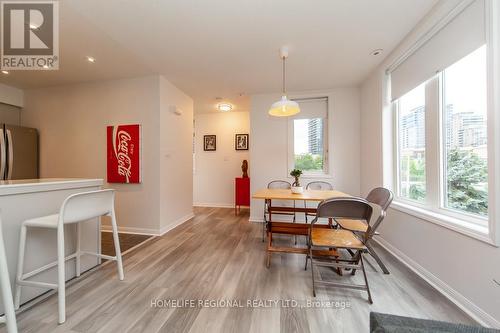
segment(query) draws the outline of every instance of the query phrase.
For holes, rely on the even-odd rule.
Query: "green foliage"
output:
[[[482,159],[475,153],[471,151],[465,151],[454,149],[448,153],[447,163],[448,205],[452,208],[481,215],[487,215],[488,211],[487,171],[487,164],[486,160]]]
[[[410,199],[418,201],[423,201],[426,195],[425,180],[425,161],[423,158],[419,158],[415,156],[405,156],[401,161],[401,175],[406,175],[401,178],[406,181],[406,176],[409,171],[409,188],[407,191],[406,196]]]
[[[315,155],[308,153],[306,154],[295,155],[295,166],[297,169],[309,171],[312,170],[312,171],[323,170],[323,157],[320,155]]]
[[[295,182],[291,185],[299,187],[300,186],[300,182],[299,179],[302,174],[302,170],[295,168],[297,169],[293,169],[290,173],[291,176],[295,178]]]

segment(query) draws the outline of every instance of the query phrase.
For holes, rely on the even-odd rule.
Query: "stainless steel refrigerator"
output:
[[[38,178],[38,134],[37,129],[18,126],[4,124],[0,124],[0,180],[30,179],[34,179]]]

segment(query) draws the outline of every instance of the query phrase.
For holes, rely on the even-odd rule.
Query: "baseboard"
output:
[[[127,227],[118,227],[120,233],[133,234],[144,235],[157,236],[161,236],[178,226],[194,217],[194,213],[191,212],[170,224],[164,227],[159,230],[143,228]],[[101,232],[112,232],[111,226],[107,225],[101,225]]]
[[[379,236],[374,238],[374,240],[397,259],[415,273],[427,282],[476,321],[481,325],[496,328],[500,328],[500,322],[480,308],[464,296],[440,279],[395,247]]]
[[[118,229],[119,233],[132,234],[144,235],[157,236],[159,235],[159,231],[156,229],[141,228],[129,227],[123,227],[119,226]],[[101,231],[104,232],[112,232],[111,226],[109,225],[101,225]]]
[[[159,236],[162,236],[171,230],[182,224],[186,222],[194,217],[194,213],[192,212],[180,218],[173,223],[161,228],[160,231]]]
[[[201,207],[218,208],[235,208],[234,203],[193,203],[193,206],[196,207]]]

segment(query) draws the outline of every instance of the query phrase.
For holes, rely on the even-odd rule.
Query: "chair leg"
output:
[[[5,315],[5,320],[7,328],[8,333],[17,333],[17,328],[16,319],[13,301],[12,297],[12,293],[6,257],[4,243],[2,230],[0,224],[0,283]]]
[[[114,210],[113,210],[111,214],[111,219],[113,235],[113,238],[115,250],[115,254],[118,268],[119,280],[124,280],[124,276],[122,260],[121,252],[120,248],[119,237],[117,227],[116,218]]]
[[[313,267],[313,255],[312,246],[309,246],[309,255],[311,262],[311,267],[312,281],[313,297],[316,297],[315,286],[314,265]]]
[[[271,259],[271,253],[270,248],[272,245],[272,234],[269,230],[268,233],[268,243],[267,254],[267,258],[266,267],[268,268],[270,267]]]
[[[373,303],[370,290],[369,287],[368,281],[364,265],[362,257],[362,255],[360,252],[360,262],[364,278],[367,290],[368,296],[368,300],[370,304],[374,304]]]
[[[265,233],[266,223],[267,225],[265,214],[264,215],[264,220],[262,224],[262,242],[266,241],[265,240]]]
[[[14,305],[15,309],[19,309],[20,305],[21,289],[22,286],[18,283],[22,278],[23,273],[24,261],[26,241],[27,230],[26,226],[22,225],[21,227],[19,244],[18,259],[17,267],[16,282],[15,288]]]
[[[66,318],[65,311],[65,261],[64,238],[64,226],[59,226],[57,230],[57,244],[58,278],[58,310],[59,316],[58,323],[63,324]]]
[[[366,246],[368,249],[369,253],[375,260],[378,264],[382,270],[384,274],[390,274],[390,273],[385,265],[379,257],[378,255],[370,244],[369,243],[371,242],[366,242]]]
[[[81,225],[80,223],[76,223],[76,277],[80,277],[81,273],[81,252],[80,254],[81,248]]]

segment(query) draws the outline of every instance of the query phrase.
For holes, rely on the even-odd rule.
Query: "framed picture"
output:
[[[248,150],[249,142],[249,134],[236,134],[235,137],[235,150]]]
[[[216,135],[204,135],[204,151],[216,151]]]
[[[107,129],[107,183],[141,183],[141,124],[130,125],[108,126]]]

